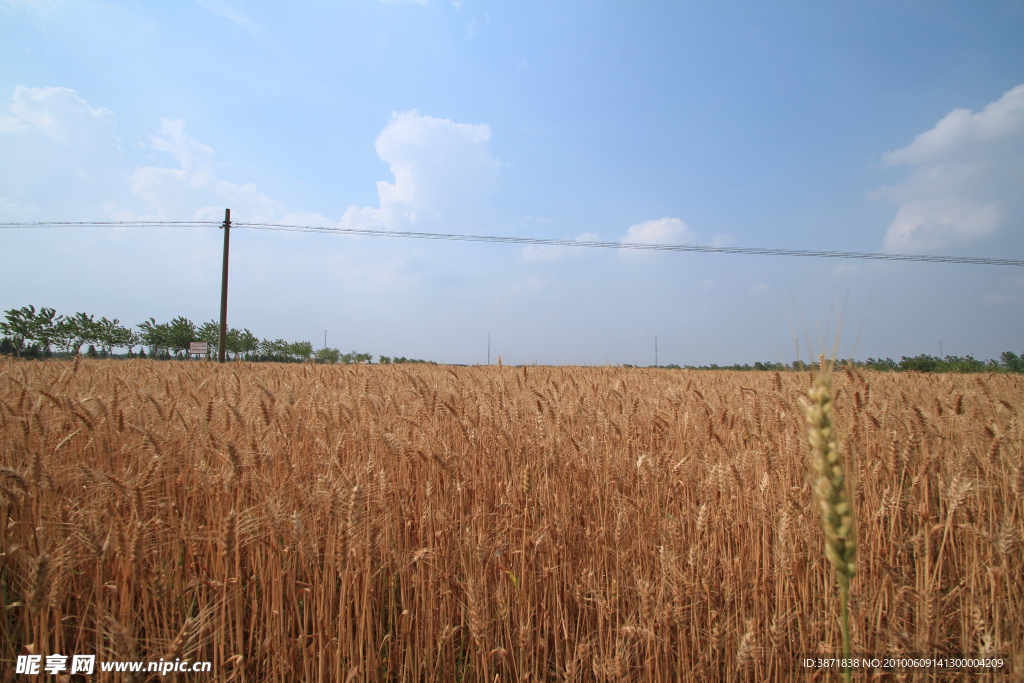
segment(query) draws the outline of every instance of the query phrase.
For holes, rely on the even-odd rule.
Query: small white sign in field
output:
[[[204,355],[208,353],[208,342],[190,342],[189,351],[190,354]]]

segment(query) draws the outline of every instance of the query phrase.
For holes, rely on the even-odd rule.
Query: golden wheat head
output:
[[[809,427],[809,439],[812,450],[811,460],[818,477],[815,488],[821,506],[823,526],[826,539],[825,553],[840,575],[848,579],[854,576],[856,568],[856,529],[852,506],[847,492],[843,459],[836,444],[832,417],[833,409],[831,390],[831,377],[823,372],[816,377],[809,392],[810,404],[807,408],[806,417]]]

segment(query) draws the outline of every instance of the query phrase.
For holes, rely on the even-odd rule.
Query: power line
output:
[[[93,222],[73,221],[15,222],[0,222],[0,229],[35,229],[81,227],[157,227],[222,226],[221,221],[152,221],[138,220],[136,221],[97,221]]]
[[[241,222],[234,225],[241,228],[295,232],[328,233],[379,237],[516,244],[547,246],[585,247],[638,250],[783,256],[796,256],[826,258],[907,261],[985,265],[1024,266],[1024,260],[981,257],[965,257],[930,255],[784,249],[687,245],[651,244],[542,238],[392,231],[352,228],[329,228],[323,227]]]
[[[404,231],[391,231],[356,228],[323,227],[269,223],[232,222],[232,228],[244,229],[432,240],[571,247],[581,247],[634,250],[800,257],[941,263],[1024,267],[1024,259],[1017,259],[867,252],[688,245],[629,243],[592,240],[580,240]],[[107,222],[69,222],[0,223],[0,229],[62,228],[71,227],[160,227],[221,226],[219,221],[129,221]]]

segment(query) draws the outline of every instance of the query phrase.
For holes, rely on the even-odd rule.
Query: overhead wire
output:
[[[176,227],[199,226],[214,226],[221,225],[221,221],[162,221],[130,220],[128,221],[52,221],[30,222],[0,222],[0,229],[35,229],[81,227]]]
[[[239,221],[230,223],[232,228],[241,229],[429,240],[511,244],[538,246],[601,248],[608,249],[777,256],[939,263],[1024,267],[1024,259],[874,252],[855,252],[847,251],[663,244],[548,238],[378,230],[366,228],[349,228]],[[0,223],[0,229],[65,228],[70,227],[179,227],[222,226],[220,221],[141,221],[57,221],[21,223]]]
[[[637,250],[782,256],[876,260],[908,261],[984,265],[1024,266],[1024,260],[983,257],[965,257],[937,255],[882,253],[715,246],[659,244],[589,240],[521,237],[377,230],[360,228],[339,228],[261,223],[240,222],[232,223],[232,227],[265,230],[316,233],[329,233],[377,237],[515,244],[542,246],[583,247]]]

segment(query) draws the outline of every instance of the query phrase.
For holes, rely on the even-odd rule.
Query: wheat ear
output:
[[[822,370],[816,377],[808,393],[810,401],[805,415],[809,426],[809,439],[812,451],[811,462],[818,475],[815,489],[821,505],[823,527],[825,536],[825,554],[836,570],[839,584],[841,604],[841,618],[844,658],[851,659],[849,624],[848,596],[850,579],[854,576],[856,567],[856,525],[846,485],[843,460],[836,444],[832,418],[833,410],[833,400],[831,390],[831,377],[822,362]],[[844,667],[844,679],[850,681],[850,670]]]

